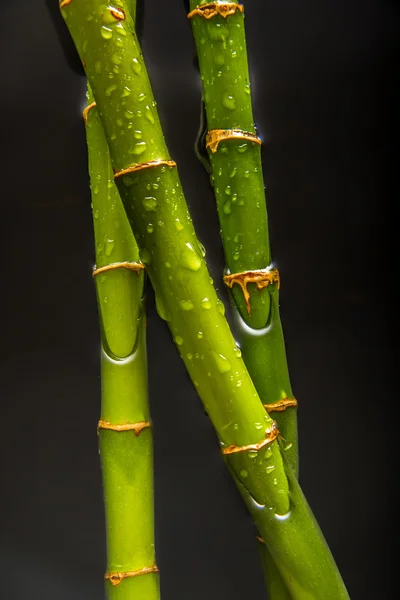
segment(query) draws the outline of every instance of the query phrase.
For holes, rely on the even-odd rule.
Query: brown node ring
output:
[[[145,268],[142,263],[125,261],[121,262],[111,263],[102,267],[94,268],[93,273],[94,277],[102,273],[112,270],[123,268],[133,271],[137,272],[139,277],[140,272]]]
[[[101,429],[110,430],[120,432],[130,431],[134,431],[135,435],[138,436],[143,429],[147,428],[152,427],[152,423],[149,421],[145,421],[134,423],[113,424],[111,422],[100,419],[98,423],[98,430]]]
[[[90,110],[96,106],[96,102],[92,102],[90,105],[86,106],[82,113],[82,115],[86,126],[88,123],[88,114]]]
[[[245,140],[261,145],[262,143],[260,139],[256,134],[238,129],[215,129],[209,131],[206,136],[206,148],[211,150],[212,154],[217,151],[219,143],[224,140],[231,139],[240,139]]]
[[[225,18],[236,13],[238,9],[242,14],[244,11],[244,6],[241,4],[230,2],[214,2],[199,6],[194,9],[188,13],[187,18],[190,19],[197,15],[201,16],[206,19],[209,19],[219,15]]]
[[[288,408],[293,407],[297,407],[298,405],[296,398],[284,398],[274,403],[268,404],[264,404],[264,408],[266,409],[268,413],[275,412],[283,412]]]
[[[261,450],[265,446],[270,444],[277,439],[280,434],[276,422],[273,422],[271,428],[266,430],[265,435],[265,439],[257,443],[241,446],[232,445],[222,448],[222,454],[228,455],[241,452],[252,451],[257,451]]]
[[[103,576],[105,580],[109,580],[113,586],[119,585],[123,579],[133,577],[144,575],[152,573],[158,573],[159,571],[158,566],[154,565],[150,567],[145,567],[141,569],[133,571],[123,572],[115,572],[107,573]]]
[[[272,284],[277,283],[279,290],[280,286],[280,278],[278,269],[274,268],[268,268],[257,270],[225,275],[223,279],[225,284],[232,289],[235,283],[241,287],[246,304],[247,311],[249,315],[251,314],[250,293],[247,288],[248,283],[255,283],[258,289],[260,290]]]
[[[70,3],[71,3],[72,0],[61,0],[59,4],[60,9],[61,9],[65,6],[66,6]]]
[[[114,179],[124,175],[145,169],[164,165],[171,168],[177,166],[175,161],[159,159],[160,160],[156,160],[138,164],[132,165],[126,168],[116,172],[114,172]]]

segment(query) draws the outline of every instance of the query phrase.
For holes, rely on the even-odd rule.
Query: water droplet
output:
[[[137,139],[141,139],[142,137],[142,132],[139,130],[135,130],[134,133],[134,137]]]
[[[202,339],[204,334],[202,333],[204,332],[199,331],[197,334],[197,338],[200,339]]]
[[[216,65],[221,66],[225,64],[225,58],[223,54],[218,54],[214,55],[214,61]]]
[[[154,227],[153,224],[149,223],[147,226],[147,231],[148,233],[152,233],[154,231]]]
[[[184,229],[184,227],[180,221],[178,217],[176,220],[175,218],[175,226],[178,232],[179,231],[180,231]]]
[[[113,84],[111,84],[111,85],[107,87],[105,91],[106,95],[107,96],[111,96],[112,93],[117,89],[117,85]]]
[[[140,142],[136,143],[132,150],[129,152],[136,155],[139,155],[146,151],[147,146],[146,142]]]
[[[243,468],[240,472],[240,477],[242,477],[244,479],[248,477],[248,471],[244,469]]]
[[[187,355],[186,355],[188,360],[192,360],[193,358],[193,354],[191,353],[187,353]]]
[[[181,308],[186,311],[189,311],[193,309],[194,307],[193,303],[189,300],[182,300],[181,303]]]
[[[116,52],[114,53],[113,53],[111,58],[114,64],[119,65],[122,63],[122,57]]]
[[[104,26],[102,26],[101,29],[101,34],[103,38],[108,40],[112,38],[113,32],[111,28]]]
[[[146,94],[144,93],[140,93],[137,98],[139,102],[143,102],[145,100],[146,96]]]
[[[271,465],[266,467],[266,472],[268,476],[270,474],[275,470],[275,466],[273,465]]]
[[[212,353],[218,369],[220,373],[225,373],[229,372],[231,368],[231,364],[229,361],[223,354],[212,351]]]
[[[169,262],[165,262],[165,267],[167,268],[171,268],[171,264]]]
[[[238,261],[240,257],[240,253],[239,252],[235,252],[233,255],[233,260],[237,261],[237,259]]]
[[[207,297],[203,299],[201,303],[202,308],[209,310],[211,307],[211,302]]]
[[[293,444],[291,443],[289,443],[285,448],[284,446],[284,451],[287,451],[292,448]]]
[[[181,264],[188,269],[194,271],[198,271],[201,266],[201,259],[195,251],[191,243],[186,243],[183,251],[181,255]]]
[[[233,427],[235,429],[233,430],[238,430],[239,428],[239,426],[236,422]]]
[[[229,200],[227,200],[224,204],[223,206],[223,210],[224,214],[228,215],[231,214],[231,209],[232,209],[231,205],[231,201]]]
[[[225,194],[230,195],[232,190],[231,186],[229,185],[227,186],[226,186],[225,190]]]
[[[181,336],[177,335],[175,338],[175,343],[178,345],[182,345],[184,340],[183,339]]]
[[[133,58],[132,61],[132,70],[138,75],[140,75],[142,70],[142,67],[138,59],[137,58]]]
[[[251,177],[250,176],[250,171],[248,170],[247,169],[244,173],[244,177],[247,178]]]
[[[125,86],[124,85],[123,92],[121,95],[121,98],[128,97],[131,93],[131,89],[129,87]]]
[[[150,196],[146,196],[143,200],[142,203],[146,211],[155,211],[158,205],[156,198]]]
[[[248,453],[248,457],[251,459],[255,459],[258,455],[258,451],[254,450],[249,450]]]
[[[250,95],[250,87],[249,83],[246,83],[244,87],[244,92],[249,95]]]
[[[235,243],[239,243],[240,242],[240,238],[241,238],[243,234],[241,233],[236,233],[233,239],[233,240]]]
[[[257,422],[255,423],[255,427],[258,431],[259,430],[263,429],[265,425],[262,423]]]
[[[236,177],[235,176],[237,172],[237,167],[234,167],[229,176],[230,176],[230,178]]]
[[[115,246],[115,241],[112,239],[108,239],[108,237],[105,241],[104,246],[104,251],[106,256],[110,256],[111,255],[113,251]]]
[[[99,218],[99,210],[96,209],[93,214],[94,218],[97,219]]]
[[[273,485],[276,485],[274,486],[278,485],[278,481],[275,477],[273,480]]]
[[[99,192],[99,186],[97,185],[93,187],[92,191],[94,195],[97,195]]]
[[[150,123],[153,124],[155,123],[155,120],[152,112],[150,107],[148,106],[146,106],[145,111],[145,116]]]
[[[104,303],[107,304],[108,302],[108,298],[106,295],[103,299]]]
[[[241,144],[237,147],[237,151],[240,153],[243,153],[247,151],[248,147],[248,144],[246,143],[242,144]]]
[[[221,101],[223,106],[229,110],[235,110],[236,106],[236,102],[235,97],[231,94],[227,92],[224,92]]]
[[[224,303],[220,300],[218,299],[216,303],[216,306],[219,313],[224,316],[225,314],[225,307]]]
[[[124,117],[129,120],[130,120],[134,117],[134,113],[130,110],[128,109],[124,111]]]

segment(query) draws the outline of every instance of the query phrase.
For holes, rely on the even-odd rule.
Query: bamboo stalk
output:
[[[258,511],[268,511],[271,519],[279,522],[287,518],[293,509],[286,470],[277,440],[278,432],[274,422],[264,410],[223,314],[223,306],[215,293],[188,211],[175,164],[170,159],[162,133],[147,73],[129,15],[113,24],[105,24],[103,6],[95,0],[81,1],[72,2],[62,11],[92,86],[109,145],[115,178],[129,219],[158,299],[159,311],[168,323],[176,344],[218,435],[223,455],[237,482],[252,497],[253,505],[247,503],[265,539],[272,542],[265,528],[267,520],[258,518]],[[321,597],[341,599],[348,597],[331,555],[306,503],[301,495],[300,523],[290,521],[289,534],[292,550],[288,553],[287,540],[280,538],[281,528],[274,528],[274,556],[281,572],[291,583],[290,591],[305,590],[304,599],[317,585]],[[307,549],[307,561],[298,559],[297,548]],[[120,0],[117,5],[124,10],[125,4]]]
[[[274,415],[280,431],[287,442],[287,455],[293,469],[298,472],[298,456],[296,402],[293,397],[288,370],[282,329],[279,312],[279,278],[268,277],[276,273],[272,266],[261,156],[261,142],[257,136],[253,117],[244,22],[244,6],[236,3],[227,3],[216,5],[198,6],[197,0],[190,0],[189,17],[195,42],[202,85],[202,93],[205,112],[200,140],[206,147],[219,218],[227,268],[224,280],[230,288],[236,335],[246,365],[262,401]],[[290,598],[266,548],[260,548],[263,567],[270,598]],[[204,151],[197,154],[204,158]]]
[[[247,57],[243,5],[225,1],[217,13],[218,4],[197,8],[198,0],[190,0],[190,19],[198,57],[208,132],[206,141],[227,267],[225,281],[231,290],[236,326],[236,333],[244,360],[263,403],[270,406],[282,434],[291,444],[286,456],[297,473],[298,464],[296,404],[292,402],[287,409],[276,413],[276,403],[293,397],[287,365],[285,347],[279,312],[279,277],[270,277],[277,272],[272,266],[261,155],[261,144],[254,124]]]
[[[95,279],[102,334],[101,376],[102,390],[101,416],[98,428],[105,508],[107,544],[106,592],[109,600],[159,600],[159,579],[155,564],[154,540],[153,461],[152,437],[147,392],[147,370],[144,301],[144,274],[139,258],[139,251],[114,182],[107,144],[100,119],[89,88],[87,107],[84,112],[86,125],[96,253]]]

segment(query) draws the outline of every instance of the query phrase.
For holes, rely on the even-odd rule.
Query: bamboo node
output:
[[[247,288],[248,283],[255,283],[258,289],[260,290],[267,287],[272,284],[277,283],[278,289],[280,288],[280,278],[278,269],[266,267],[268,268],[225,275],[223,279],[225,284],[232,289],[234,284],[239,285],[242,290],[245,301],[248,314],[251,315],[250,294]]]
[[[96,106],[96,102],[92,102],[92,103],[85,107],[85,108],[82,113],[82,115],[86,126],[88,123],[88,114],[90,110]]]
[[[232,445],[222,448],[222,454],[229,455],[235,453],[250,451],[257,451],[261,450],[265,446],[270,444],[277,439],[280,434],[276,422],[274,421],[271,427],[265,431],[265,439],[260,441],[256,443],[243,446]]]
[[[124,578],[134,577],[144,575],[152,573],[158,573],[159,571],[158,567],[154,563],[154,565],[150,567],[146,567],[134,571],[120,572],[112,572],[104,574],[104,579],[110,581],[113,586],[117,586],[121,583]]]
[[[224,140],[229,139],[242,139],[247,140],[260,145],[262,144],[262,142],[255,133],[248,132],[238,129],[215,129],[209,131],[206,136],[206,148],[211,150],[212,154],[217,151],[219,143]]]
[[[230,2],[213,2],[211,3],[205,4],[197,7],[188,13],[187,18],[190,19],[197,15],[201,16],[206,19],[210,19],[218,15],[222,16],[224,19],[231,15],[235,14],[238,9],[242,14],[244,11],[244,7],[242,4]]]
[[[143,429],[152,427],[152,423],[149,421],[145,421],[134,423],[130,423],[114,424],[108,421],[100,419],[98,423],[98,430],[103,429],[115,431],[120,432],[130,431],[134,431],[135,435],[138,436]]]
[[[95,267],[92,273],[94,277],[102,273],[112,270],[123,268],[133,271],[137,272],[139,277],[140,272],[145,268],[142,263],[125,261],[121,262],[111,263],[107,265],[100,267]]]
[[[264,404],[264,408],[266,409],[268,413],[275,412],[284,412],[287,408],[292,407],[297,407],[298,405],[296,398],[284,398],[274,403],[268,404]]]
[[[114,179],[124,175],[145,169],[155,167],[162,165],[167,166],[171,168],[177,166],[175,161],[169,160],[158,159],[158,160],[151,161],[132,165],[126,168],[116,172],[114,170]]]

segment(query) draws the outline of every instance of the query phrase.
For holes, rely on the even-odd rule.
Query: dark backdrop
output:
[[[245,10],[256,122],[264,142],[263,153],[273,254],[282,276],[281,310],[293,387],[299,400],[301,483],[347,583],[352,600],[389,598],[393,568],[390,532],[396,527],[392,482],[395,477],[392,427],[397,400],[394,388],[394,356],[397,265],[394,260],[395,231],[392,201],[394,172],[392,160],[394,86],[397,70],[393,53],[398,21],[394,3],[381,0],[279,0],[249,0]],[[2,0],[0,21],[2,182],[1,187],[1,286],[0,301],[1,485],[0,598],[7,600],[102,600],[105,542],[96,427],[100,407],[99,338],[95,292],[91,274],[94,256],[84,128],[81,116],[85,82],[70,66],[77,65],[64,24],[51,1]],[[240,600],[265,597],[252,524],[220,459],[215,436],[164,324],[156,315],[152,291],[148,291],[148,336],[151,406],[155,437],[156,546],[164,600]],[[206,175],[192,152],[199,119],[200,86],[193,60],[194,46],[182,1],[145,0],[143,47],[171,154],[178,163],[183,185],[220,294],[223,260],[213,200]]]

